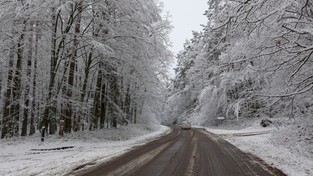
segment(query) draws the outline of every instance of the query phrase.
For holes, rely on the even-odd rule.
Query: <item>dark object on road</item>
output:
[[[262,127],[266,127],[273,123],[271,120],[267,119],[262,119],[260,124]]]
[[[181,125],[181,129],[183,130],[187,130],[191,129],[191,124],[187,121],[183,121]]]

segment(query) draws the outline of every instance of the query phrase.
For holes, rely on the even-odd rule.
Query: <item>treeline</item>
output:
[[[306,0],[301,1],[285,0],[281,1],[271,0],[249,0],[235,1],[213,0],[208,2],[208,9],[205,14],[208,20],[202,31],[193,33],[193,38],[186,42],[183,50],[178,55],[178,67],[176,71],[176,77],[173,81],[172,94],[169,103],[172,107],[172,116],[191,117],[192,121],[201,125],[206,124],[215,124],[217,117],[222,116],[228,119],[234,119],[260,117],[270,117],[281,116],[291,118],[298,116],[310,116],[313,111],[313,89],[313,63],[312,48],[313,34],[312,26],[313,18],[313,2]]]
[[[108,0],[20,0],[18,1],[5,1],[0,3],[0,104],[1,138],[31,135],[35,133],[38,128],[45,127],[51,135],[63,131],[69,133],[73,131],[103,129],[137,122],[144,112],[157,107],[161,103],[160,93],[163,89],[162,78],[171,54],[167,49],[168,45],[167,36],[170,29],[168,21],[161,16],[162,8],[155,0],[128,0],[124,1]]]

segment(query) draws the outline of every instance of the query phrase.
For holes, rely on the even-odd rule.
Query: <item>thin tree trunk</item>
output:
[[[81,98],[81,102],[83,103],[86,96],[87,89],[87,85],[90,72],[91,68],[92,60],[93,50],[92,48],[89,54],[87,59],[86,64],[84,71],[85,74],[83,75],[85,75],[82,88]]]
[[[36,105],[37,105],[36,93],[37,79],[37,68],[38,50],[40,34],[39,27],[39,21],[35,22],[36,31],[35,38],[35,50],[34,54],[35,54],[34,58],[33,75],[32,100],[32,106],[30,122],[30,128],[29,135],[31,135],[35,133],[35,119],[37,119],[36,115],[37,117],[36,111],[38,110]]]
[[[130,112],[131,110],[131,101],[130,88],[130,84],[127,85],[127,86],[125,98],[124,103],[124,112],[127,116],[127,120],[132,121],[132,117]]]
[[[137,122],[137,106],[135,106],[134,109],[134,115],[133,120],[134,118],[134,124],[138,123]]]
[[[106,113],[107,109],[106,110],[107,104],[106,106],[107,102],[107,96],[106,98],[107,92],[107,88],[106,83],[102,83],[101,98],[101,104],[100,119],[100,129],[103,129],[105,126]]]

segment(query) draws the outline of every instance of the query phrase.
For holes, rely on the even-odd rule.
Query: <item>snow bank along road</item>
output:
[[[79,175],[98,176],[102,175],[109,176],[121,175],[140,176],[155,176],[159,175],[164,176],[182,176],[186,175],[205,176],[255,176],[253,175],[265,176],[276,175],[273,171],[248,155],[242,152],[231,144],[211,133],[206,132],[201,129],[181,130],[178,128],[173,128],[173,131],[168,135],[160,138],[145,145],[138,147],[131,151],[121,156],[114,158],[110,161],[95,167],[88,167],[88,165],[83,165],[73,170],[69,175]]]

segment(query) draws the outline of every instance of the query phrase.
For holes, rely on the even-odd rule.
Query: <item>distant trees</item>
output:
[[[243,117],[252,117],[265,114],[271,117],[278,113],[293,118],[294,114],[305,115],[313,109],[311,104],[313,83],[312,76],[312,26],[312,2],[306,0],[302,1],[283,0],[285,1],[263,0],[231,1],[216,0],[208,2],[209,7],[206,13],[208,23],[201,32],[195,33],[192,39],[186,43],[187,47],[178,55],[179,65],[174,83],[174,95],[171,100],[185,96],[194,95],[185,104],[191,104],[190,108],[204,118],[203,123],[214,123],[209,120],[221,114],[229,119]],[[212,103],[202,100],[216,98],[214,102],[218,105],[213,107]],[[204,113],[203,107],[213,110]],[[274,109],[281,109],[280,113]]]
[[[163,89],[162,81],[160,74],[165,70],[171,53],[167,49],[168,45],[167,36],[170,29],[169,22],[161,17],[161,6],[154,1],[135,0],[122,2],[110,0],[104,1],[60,0],[56,1],[52,0],[42,2],[24,0],[22,1],[9,1],[0,3],[1,12],[0,17],[1,30],[0,35],[0,59],[1,65],[0,78],[1,138],[10,137],[20,135],[32,135],[38,127],[45,126],[50,134],[56,134],[60,121],[64,121],[64,132],[78,131],[87,129],[93,130],[105,127],[109,128],[136,122],[142,118],[142,111],[149,111],[149,107],[144,107],[143,104],[148,104],[152,106],[159,94],[158,88]]]

